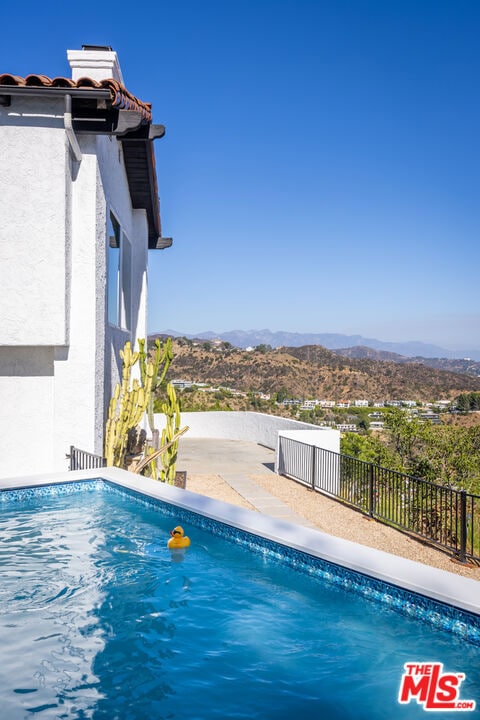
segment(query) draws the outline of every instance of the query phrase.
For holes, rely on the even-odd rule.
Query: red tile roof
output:
[[[44,75],[29,74],[26,78],[5,73],[0,75],[0,86],[35,87],[75,89],[89,89],[87,88],[109,90],[111,95],[112,106],[121,110],[132,110],[141,112],[144,120],[147,122],[152,122],[151,104],[141,101],[132,94],[120,83],[114,79],[108,79],[97,81],[91,78],[84,77],[74,82],[71,78],[60,77],[56,77],[52,79]]]

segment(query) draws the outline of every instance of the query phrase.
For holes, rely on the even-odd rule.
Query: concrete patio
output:
[[[251,441],[188,437],[180,441],[177,469],[187,471],[187,490],[249,509],[305,527],[314,528],[334,536],[349,540],[473,579],[480,580],[480,568],[457,564],[447,554],[391,527],[372,520],[353,509],[274,472],[275,451]]]
[[[273,517],[310,527],[315,527],[315,525],[293,511],[291,507],[252,479],[264,475],[269,478],[278,477],[274,472],[275,454],[273,450],[249,441],[221,440],[202,438],[186,438],[180,442],[179,452],[178,469],[187,471],[187,476],[218,476],[237,493],[246,500],[248,504],[258,511]]]

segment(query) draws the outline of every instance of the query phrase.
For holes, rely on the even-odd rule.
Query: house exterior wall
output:
[[[11,107],[0,107],[0,192],[2,207],[2,220],[0,233],[0,344],[8,346],[52,346],[66,344],[68,330],[66,300],[68,284],[67,251],[65,237],[68,224],[65,175],[67,159],[61,100],[34,100],[17,97]]]
[[[71,444],[91,452],[102,453],[105,413],[112,387],[119,377],[120,363],[118,352],[126,340],[146,336],[147,221],[145,210],[132,210],[120,143],[106,136],[78,135],[83,160],[79,165],[71,159],[63,126],[63,100],[14,96],[11,107],[0,107],[0,201],[2,220],[0,228],[0,278],[3,284],[0,299],[0,436],[2,440],[1,477],[27,473],[60,471],[66,468],[65,456]],[[106,282],[107,230],[110,211],[115,213],[131,245],[129,327],[111,327],[106,320]]]
[[[114,386],[120,380],[122,367],[119,353],[128,339],[134,346],[138,338],[147,338],[147,275],[148,255],[147,242],[148,228],[145,210],[132,210],[128,189],[121,145],[114,139],[97,137],[99,165],[99,186],[105,195],[105,201],[100,203],[100,210],[105,213],[101,221],[107,226],[110,213],[114,214],[120,225],[125,248],[130,263],[130,282],[129,293],[122,293],[121,304],[122,322],[120,326],[114,326],[107,322],[104,329],[105,365],[108,370],[106,377],[106,393],[105,402],[107,406]],[[99,290],[105,296],[106,239],[104,231],[104,242],[98,246],[99,262],[97,277],[103,277],[103,283]]]
[[[53,446],[51,440],[46,443],[45,438],[53,435],[54,359],[54,351],[52,347],[12,347],[0,346],[0,435],[1,439],[0,466],[0,475],[4,477],[12,474],[23,475],[29,467],[36,472],[53,466]]]
[[[63,448],[63,456],[57,460],[64,463],[64,456],[71,444],[95,452],[101,451],[101,439],[99,433],[103,419],[103,367],[104,354],[102,338],[105,326],[105,273],[103,256],[105,245],[105,210],[101,211],[101,203],[97,204],[98,176],[95,138],[88,136],[79,139],[83,157],[72,185],[71,221],[72,235],[71,260],[71,283],[69,300],[70,330],[68,347],[56,348],[55,363],[54,448]],[[100,254],[96,248],[101,245]]]

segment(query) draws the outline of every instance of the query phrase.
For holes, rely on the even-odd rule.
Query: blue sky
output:
[[[66,49],[79,49],[83,43],[111,45],[118,53],[127,88],[143,100],[153,102],[154,122],[166,124],[167,136],[155,143],[164,235],[175,238],[172,249],[151,253],[149,276],[149,329],[188,332],[260,329],[358,334],[387,341],[420,340],[458,349],[480,348],[479,228],[480,108],[478,85],[480,74],[480,2],[471,0],[174,0],[133,4],[45,2],[9,4],[8,28],[0,46],[0,72],[69,75]]]

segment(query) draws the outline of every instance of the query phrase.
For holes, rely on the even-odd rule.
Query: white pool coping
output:
[[[262,514],[168,485],[116,468],[103,468],[17,478],[0,479],[0,490],[39,487],[52,484],[76,482],[91,479],[104,479],[127,489],[136,491],[186,510],[201,514],[209,518],[282,544],[335,564],[469,612],[480,616],[480,582],[452,573],[329,535],[320,531],[297,525]]]

